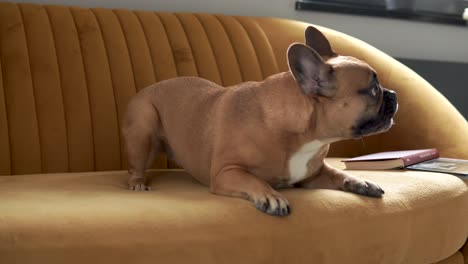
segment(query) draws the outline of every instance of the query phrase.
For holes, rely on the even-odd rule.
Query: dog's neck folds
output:
[[[284,72],[268,77],[262,84],[258,90],[266,100],[262,102],[262,107],[267,125],[273,128],[296,133],[303,133],[309,129],[310,119],[314,111],[314,108],[307,96],[302,93],[295,80],[290,72]]]

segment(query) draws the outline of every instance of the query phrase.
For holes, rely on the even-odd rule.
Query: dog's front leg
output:
[[[343,171],[332,167],[325,162],[323,164],[320,170],[316,176],[309,178],[298,184],[300,188],[301,187],[315,189],[334,189],[341,190],[358,194],[371,197],[375,197],[380,198],[384,193],[383,189],[376,184],[369,181],[365,181],[347,173]]]
[[[229,167],[225,168],[219,173],[211,178],[210,188],[212,193],[219,195],[237,197],[249,200],[256,206],[256,208],[270,215],[283,216],[288,215],[290,212],[289,204],[286,198],[280,193],[274,190],[269,184],[249,173],[241,167],[236,166],[234,167]]]

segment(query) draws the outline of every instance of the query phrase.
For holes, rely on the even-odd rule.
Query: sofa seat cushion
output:
[[[186,263],[191,262],[204,263],[433,263],[453,255],[465,242],[468,232],[468,184],[454,176],[432,173],[401,171],[357,171],[353,173],[377,183],[387,191],[383,199],[369,198],[339,191],[327,190],[282,189],[292,207],[292,215],[285,217],[273,217],[260,212],[245,200],[212,195],[207,188],[182,171],[159,170],[151,172],[153,190],[149,192],[130,192],[126,185],[127,175],[126,171],[8,176],[0,177],[0,263]],[[338,159],[328,159],[336,167],[342,167]]]

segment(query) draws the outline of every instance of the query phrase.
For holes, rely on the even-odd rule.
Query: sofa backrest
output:
[[[75,171],[118,170],[126,167],[126,160],[119,128],[119,123],[130,97],[144,87],[159,81],[179,76],[199,76],[226,86],[249,80],[260,80],[280,70],[268,38],[254,19],[219,15],[142,12],[125,10],[93,9],[25,4],[0,3],[0,125],[0,175]],[[164,157],[159,157],[155,167],[164,168],[168,165]]]
[[[146,11],[112,10],[26,4],[0,3],[0,175],[109,170],[126,169],[126,159],[119,128],[119,122],[132,95],[147,85],[166,79],[181,76],[198,76],[226,86],[246,81],[261,80],[270,75],[287,69],[285,52],[292,42],[302,42],[306,23],[274,18],[237,17],[224,15],[159,13]],[[405,68],[389,57],[364,43],[337,32],[322,28],[337,51],[363,59],[371,63],[381,75],[381,82],[401,90],[401,82],[411,82],[410,86],[417,88],[403,90],[408,94],[420,94],[419,89],[429,85],[413,73],[406,72],[402,78],[395,78],[389,81],[389,76]],[[402,146],[413,147],[428,145],[433,136],[422,135],[416,140],[403,140],[393,143],[390,139],[408,132],[402,127],[395,129],[387,135],[379,136],[366,142],[366,152],[389,148],[397,149]],[[431,111],[424,110],[424,105],[416,101],[402,101],[399,110],[405,114],[400,120],[405,127],[419,121],[409,116],[419,115],[429,116]],[[363,147],[360,141],[348,141],[332,145],[331,155],[348,156],[362,154]],[[159,156],[154,164],[155,168],[174,167],[164,156]],[[452,105],[444,101],[440,108],[446,109]],[[416,110],[405,108],[410,102]],[[439,126],[446,134],[449,129]],[[438,94],[430,88],[430,94]],[[445,112],[455,111],[451,108]]]

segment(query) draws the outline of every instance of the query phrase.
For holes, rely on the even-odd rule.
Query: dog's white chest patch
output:
[[[326,143],[319,140],[314,140],[304,145],[296,152],[290,157],[288,165],[289,167],[290,178],[288,184],[294,184],[303,180],[307,177],[307,169],[308,171],[307,165],[308,161],[315,156]]]

